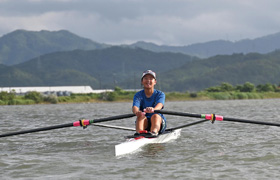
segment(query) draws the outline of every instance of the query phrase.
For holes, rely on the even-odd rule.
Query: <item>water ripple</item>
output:
[[[280,153],[279,137],[280,133],[279,128],[266,126],[228,122],[217,122],[213,124],[207,122],[183,129],[180,138],[174,141],[163,144],[153,144],[146,146],[136,153],[120,157],[114,157],[114,146],[124,141],[123,137],[132,133],[130,132],[107,129],[91,126],[85,129],[75,127],[43,132],[10,137],[0,139],[0,173],[1,179],[68,179],[158,179],[262,179],[279,179]],[[0,112],[1,116],[0,125],[1,133],[4,133],[73,122],[81,118],[95,119],[122,114],[131,113],[131,103],[94,103],[92,104],[48,105],[14,106],[1,106]],[[232,117],[256,120],[260,121],[279,122],[279,100],[234,100],[229,101],[205,101],[183,102],[167,102],[164,109],[181,112],[204,113],[214,113],[223,115],[227,117]],[[169,128],[198,120],[184,117],[167,116]],[[122,120],[107,122],[111,124],[130,127],[134,126],[134,117]]]

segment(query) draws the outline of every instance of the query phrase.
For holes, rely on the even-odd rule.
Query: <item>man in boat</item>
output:
[[[155,137],[159,134],[164,132],[166,128],[166,120],[164,116],[162,114],[158,113],[154,113],[154,110],[159,110],[163,109],[165,100],[165,94],[159,90],[153,89],[156,84],[156,73],[151,70],[148,70],[143,72],[141,80],[141,84],[143,85],[143,90],[140,91],[135,94],[133,101],[133,106],[132,110],[135,115],[137,116],[136,123],[136,131],[135,135],[146,134],[150,137]]]

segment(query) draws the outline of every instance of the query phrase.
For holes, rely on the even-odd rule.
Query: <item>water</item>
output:
[[[279,142],[280,132],[278,127],[228,122],[217,122],[213,124],[208,122],[183,129],[180,138],[175,141],[163,144],[148,145],[139,152],[121,157],[114,157],[114,145],[122,142],[125,135],[129,135],[133,132],[90,126],[85,129],[74,127],[16,136],[0,138],[0,177],[5,180],[16,179],[94,179],[199,179],[279,179],[280,155],[280,146]],[[73,122],[82,118],[93,119],[131,113],[131,103],[94,103],[89,104],[44,105],[16,106],[0,106],[0,134],[4,133]],[[244,100],[222,101],[167,102],[164,110],[183,112],[200,113],[215,113],[223,116],[280,123],[279,100]],[[198,120],[192,118],[171,116],[167,116],[169,128]],[[119,120],[105,123],[110,124],[130,127],[134,127],[134,118]]]

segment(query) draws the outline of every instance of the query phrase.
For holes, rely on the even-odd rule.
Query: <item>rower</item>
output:
[[[154,87],[157,83],[156,78],[156,73],[151,70],[148,70],[143,72],[141,80],[141,84],[143,85],[143,90],[142,90],[138,92],[134,95],[132,111],[137,117],[136,122],[136,134],[134,135],[138,135],[144,132],[144,133],[148,133],[150,137],[157,137],[158,135],[159,134],[164,132],[166,128],[166,119],[162,114],[158,113],[154,113],[154,110],[159,110],[163,109],[165,101],[165,94],[161,91],[155,89]]]

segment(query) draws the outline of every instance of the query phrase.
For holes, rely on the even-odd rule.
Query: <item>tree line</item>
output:
[[[167,100],[182,100],[203,99],[218,99],[222,100],[231,99],[256,99],[265,98],[264,93],[268,93],[270,98],[279,98],[280,84],[278,85],[268,83],[255,86],[253,83],[247,82],[242,85],[238,85],[234,86],[226,82],[224,82],[219,85],[210,87],[198,92],[184,92],[186,93],[174,92],[166,93]],[[96,102],[103,101],[128,101],[133,99],[135,92],[130,91],[126,91],[116,86],[113,92],[106,92],[98,94],[93,93],[87,94],[72,94],[68,96],[44,95],[38,92],[33,91],[29,92],[24,95],[16,95],[15,91],[8,92],[4,91],[0,92],[0,105],[15,105],[49,103],[47,104],[66,103]],[[270,94],[273,93],[273,95]]]
[[[210,87],[205,89],[206,92],[230,92],[234,91],[241,92],[280,92],[280,83],[278,86],[274,84],[268,83],[264,84],[260,84],[256,86],[253,83],[247,82],[242,85],[238,85],[234,86],[229,83],[225,82],[224,82],[219,85],[220,86],[216,86]]]

